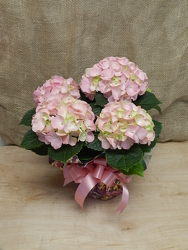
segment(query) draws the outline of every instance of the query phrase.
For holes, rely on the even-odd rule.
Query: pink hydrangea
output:
[[[80,83],[80,87],[82,91],[89,99],[93,100],[96,92],[100,91],[107,98],[109,102],[113,101],[124,100],[133,100],[133,101],[137,99],[138,95],[143,95],[148,87],[147,76],[143,71],[138,68],[134,63],[129,61],[127,58],[123,57],[122,58],[118,57],[108,57],[103,59],[103,60],[96,64],[91,68],[87,68],[84,74]]]
[[[146,144],[150,145],[151,141],[153,141],[155,137],[155,133],[153,129],[154,125],[151,116],[143,109],[139,106],[137,106],[130,102],[122,101],[117,102],[111,102],[106,105],[102,110],[99,116],[96,121],[97,130],[99,131],[99,139],[102,143],[102,147],[105,149],[111,148],[112,149],[129,149],[134,143],[141,144]]]
[[[67,96],[63,97],[60,94],[57,98],[47,102],[45,101],[39,103],[36,109],[36,113],[32,119],[32,129],[38,136],[39,140],[46,143],[51,145],[54,149],[58,149],[64,144],[69,144],[73,146],[78,142],[76,141],[90,142],[94,140],[94,136],[92,131],[96,131],[96,127],[94,123],[95,116],[89,104],[84,101],[78,100],[71,96]]]
[[[72,78],[66,79],[60,76],[53,76],[52,79],[47,80],[43,85],[44,86],[39,87],[35,90],[33,94],[34,100],[36,105],[38,105],[38,103],[49,102],[57,98],[58,95],[60,98],[64,96],[70,95],[78,99],[80,96],[79,89],[79,85],[75,83],[75,82]]]

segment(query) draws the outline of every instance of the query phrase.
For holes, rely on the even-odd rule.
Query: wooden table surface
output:
[[[121,198],[119,197],[105,202],[88,197],[85,202],[83,211],[73,198],[77,185],[72,183],[63,188],[63,171],[50,166],[47,161],[47,157],[38,156],[31,152],[15,146],[4,147],[0,147],[0,250],[29,250],[39,249],[44,250],[48,249],[52,250],[95,249],[134,249],[145,250],[172,249],[183,250],[188,249],[188,142],[175,143],[175,142],[168,143],[158,143],[155,149],[147,171],[146,170],[144,178],[135,176],[128,185],[130,196],[129,203],[124,212],[120,215],[114,212],[118,205]]]

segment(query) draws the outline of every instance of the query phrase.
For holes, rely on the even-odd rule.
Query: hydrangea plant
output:
[[[156,143],[162,128],[161,123],[151,118],[147,111],[153,108],[161,112],[159,105],[160,102],[148,87],[148,80],[147,75],[134,64],[124,57],[107,57],[91,68],[87,68],[80,83],[76,84],[72,78],[66,79],[59,76],[54,76],[45,82],[42,87],[38,87],[33,94],[36,107],[30,110],[25,114],[20,123],[31,127],[24,137],[21,146],[40,155],[48,155],[51,159],[62,162],[65,166],[75,156],[84,164],[97,157],[105,157],[108,164],[112,167],[127,175],[135,174],[142,176],[145,169],[146,165],[143,159],[144,153],[150,152]]]

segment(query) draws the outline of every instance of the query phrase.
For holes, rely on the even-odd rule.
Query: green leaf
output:
[[[103,107],[93,104],[95,103],[90,103],[90,105],[94,114],[96,115],[94,116],[99,116],[101,112],[102,108]]]
[[[43,155],[48,155],[48,145],[47,145],[44,143],[45,144],[37,148],[33,149],[30,150],[32,151],[38,155],[45,156]]]
[[[19,125],[22,125],[20,124],[27,126],[31,126],[32,118],[32,117],[35,113],[36,112],[36,108],[34,108],[25,113]]]
[[[140,162],[139,162],[135,164],[134,165],[133,167],[129,169],[129,174],[133,175],[132,174],[138,175],[143,177],[144,168],[143,163],[141,160]]]
[[[76,142],[78,143],[74,146],[68,145],[63,145],[58,149],[56,151],[53,147],[49,146],[48,153],[49,157],[53,159],[53,160],[62,161],[66,166],[66,162],[73,157],[73,156],[78,154],[82,148],[83,146],[83,142]]]
[[[137,100],[134,101],[134,104],[138,106],[141,106],[143,109],[148,110],[152,109],[153,108],[159,111],[160,114],[161,112],[160,107],[157,105],[161,104],[161,103],[154,94],[149,92],[145,92],[145,94],[140,96],[138,96]]]
[[[97,102],[94,104],[102,107],[104,107],[104,105],[108,103],[107,97],[106,99],[103,94],[99,92],[96,92],[95,95],[95,101]]]
[[[141,163],[142,161],[143,170],[145,171],[147,168],[147,166],[144,160],[142,159]]]
[[[33,149],[38,148],[43,145],[44,145],[44,143],[38,140],[38,137],[35,132],[31,131],[33,130],[31,128],[25,135],[20,146],[24,148],[29,150]]]
[[[128,150],[110,150],[112,149],[106,150],[106,159],[109,165],[114,168],[119,170],[123,173],[127,173],[132,166],[137,163],[140,162],[143,157],[143,154],[141,149],[138,145],[134,145]]]
[[[97,156],[101,155],[101,152],[93,150],[89,148],[88,148],[84,145],[80,152],[77,154],[78,157],[81,162],[86,163],[91,160],[95,158]]]
[[[162,127],[162,123],[157,121],[153,119],[154,127],[155,134],[156,138],[159,138],[159,134],[161,133]]]
[[[86,147],[96,151],[104,151],[104,150],[101,145],[101,141],[98,139],[98,135],[96,132],[95,137],[95,138],[92,142],[85,144]]]
[[[162,113],[161,114],[161,109],[158,105],[153,108],[156,109],[161,115]]]

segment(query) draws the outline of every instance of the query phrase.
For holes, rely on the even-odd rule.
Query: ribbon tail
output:
[[[63,186],[65,186],[74,180],[70,177],[66,177],[68,178],[65,178]]]
[[[122,197],[121,201],[118,207],[115,211],[116,212],[118,212],[119,210],[120,214],[123,212],[127,205],[129,200],[129,192],[125,184],[123,182],[122,184],[123,190]]]
[[[70,176],[69,171],[71,167],[67,165],[63,167],[64,180],[64,184],[62,185],[64,186],[73,181],[72,177]]]
[[[75,193],[75,199],[78,204],[83,208],[83,204],[86,197],[92,188],[98,183],[98,179],[97,179],[92,176],[92,173],[89,173],[80,184],[77,189]]]

